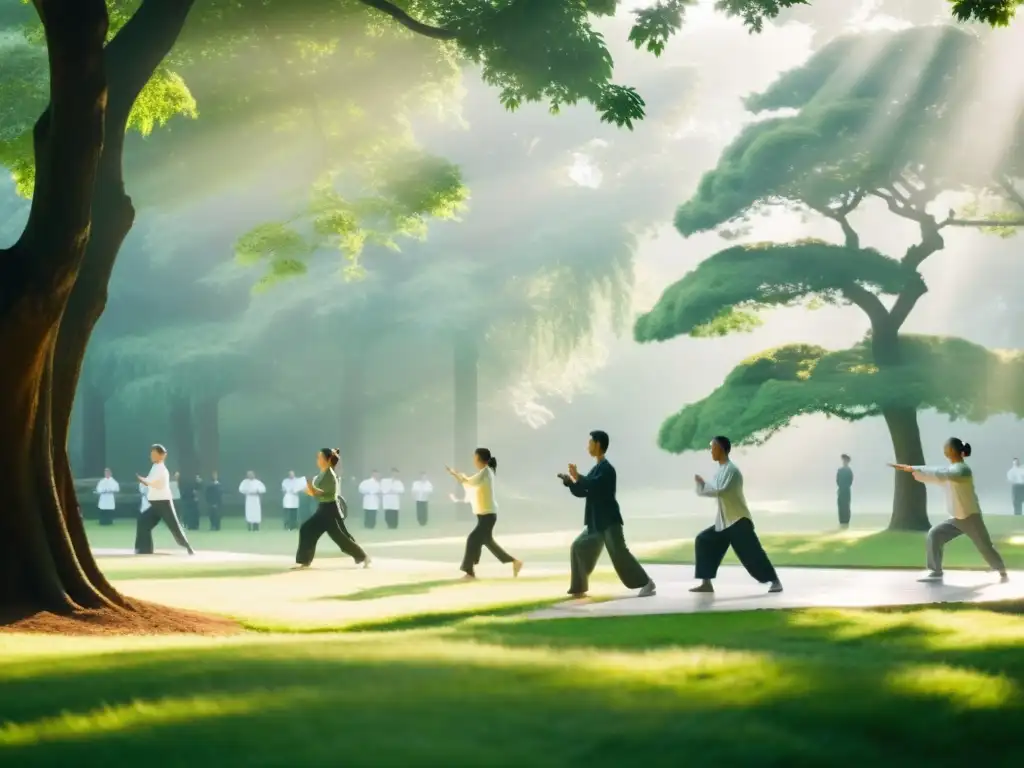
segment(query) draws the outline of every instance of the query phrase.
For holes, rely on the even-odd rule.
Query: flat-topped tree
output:
[[[775,307],[828,304],[857,306],[871,322],[866,343],[848,352],[832,353],[797,345],[761,356],[740,366],[714,394],[676,414],[661,430],[660,445],[674,452],[704,449],[710,430],[729,434],[739,441],[762,442],[801,414],[820,413],[852,420],[881,414],[888,426],[897,463],[924,463],[917,411],[930,408],[954,417],[978,418],[992,412],[1019,412],[1014,399],[991,400],[982,380],[967,388],[949,372],[975,362],[1000,382],[1021,373],[1019,365],[997,366],[956,341],[911,343],[899,332],[927,288],[918,270],[924,261],[945,247],[943,232],[950,227],[979,227],[1009,235],[1024,224],[1024,198],[1020,193],[1024,120],[1014,125],[1009,137],[984,134],[991,121],[972,97],[969,65],[984,44],[976,37],[949,27],[928,27],[838,39],[747,102],[753,112],[795,108],[797,115],[769,117],[747,127],[723,153],[716,168],[704,176],[694,196],[677,210],[676,226],[684,236],[716,229],[732,235],[757,228],[757,215],[777,207],[803,211],[834,222],[840,245],[814,241],[736,246],[717,253],[664,292],[656,306],[636,322],[637,341],[661,341],[680,335],[711,336],[756,328],[761,311]],[[849,216],[871,202],[916,225],[918,239],[896,258],[863,247]],[[928,526],[925,488],[897,472],[891,529],[922,529]],[[961,130],[971,124],[971,144],[979,153],[995,141],[1009,145],[992,163],[951,150],[963,145]],[[921,72],[913,78],[892,78],[892,72]],[[843,69],[857,63],[856,77]]]

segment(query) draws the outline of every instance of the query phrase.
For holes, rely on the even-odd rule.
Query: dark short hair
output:
[[[840,457],[842,460],[849,461],[851,460],[851,457],[847,454],[843,453]]]
[[[605,431],[599,430],[590,431],[590,436],[599,446],[602,452],[602,453],[607,452],[610,440],[608,435]]]
[[[717,443],[727,456],[730,454],[732,445],[728,437],[721,435],[713,437],[713,442]]]
[[[161,444],[153,444],[151,447],[151,451],[155,451],[161,455],[166,455],[168,452],[166,448]]]

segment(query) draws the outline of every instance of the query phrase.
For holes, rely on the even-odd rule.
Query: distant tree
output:
[[[695,195],[677,211],[676,226],[684,236],[716,229],[732,236],[757,227],[757,213],[779,207],[805,211],[835,223],[842,236],[841,245],[812,241],[732,246],[710,257],[664,293],[654,308],[636,322],[635,335],[639,342],[663,341],[680,335],[713,336],[755,328],[762,310],[787,306],[854,305],[866,314],[872,327],[867,341],[848,351],[834,352],[799,344],[760,354],[740,365],[714,394],[681,410],[661,427],[660,446],[674,452],[702,449],[715,433],[726,433],[742,444],[763,442],[800,414],[821,413],[850,421],[881,414],[889,428],[896,462],[920,465],[924,461],[917,411],[930,408],[953,417],[980,420],[995,412],[1021,413],[1016,394],[1024,386],[1019,361],[982,350],[964,341],[902,336],[899,330],[928,288],[918,271],[924,260],[944,249],[943,232],[950,227],[979,227],[1005,235],[1024,225],[1024,202],[1018,181],[1024,177],[1024,120],[1016,119],[1005,150],[986,163],[983,152],[1004,137],[985,134],[991,118],[974,98],[968,72],[983,43],[976,37],[949,27],[925,27],[836,40],[747,102],[754,113],[798,109],[795,116],[767,117],[747,127],[722,155],[716,168],[704,176]],[[881,201],[892,215],[914,223],[920,239],[897,259],[863,247],[849,216],[868,201]],[[925,490],[898,472],[890,528],[922,529],[928,526]],[[959,128],[972,125],[972,155],[955,152]],[[850,62],[866,62],[856,78],[843,76]],[[913,78],[892,78],[893,71],[921,71]]]

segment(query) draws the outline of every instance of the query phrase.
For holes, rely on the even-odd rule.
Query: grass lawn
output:
[[[883,531],[849,530],[826,533],[769,533],[761,535],[761,541],[776,566],[832,567],[841,568],[924,568],[925,550],[925,537],[923,533],[900,533]],[[1009,517],[991,517],[986,520],[996,546],[1010,570],[1024,568],[1024,532],[1019,521]],[[664,546],[652,545],[645,549],[643,560],[654,563],[694,563],[693,538],[669,543]],[[987,569],[984,562],[967,537],[961,537],[947,545],[944,565],[948,568]],[[731,551],[724,562],[731,563],[738,562]]]
[[[537,621],[493,617],[451,620],[441,627],[322,635],[245,635],[228,638],[48,638],[0,635],[0,764],[15,766],[100,765],[110,768],[125,766],[674,766],[961,766],[979,759],[992,766],[1019,766],[1024,700],[1024,618],[980,610],[812,611]],[[416,625],[398,616],[390,630]]]

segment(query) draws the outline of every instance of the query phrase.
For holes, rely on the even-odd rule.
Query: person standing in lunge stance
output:
[[[371,560],[348,531],[344,521],[347,511],[347,505],[339,493],[340,483],[335,470],[339,461],[340,453],[338,449],[322,448],[316,458],[319,473],[314,480],[307,480],[305,493],[318,503],[317,510],[299,527],[299,542],[294,570],[304,569],[309,567],[314,558],[317,543],[325,532],[343,552],[353,558],[357,565],[369,567]]]
[[[571,580],[568,592],[574,598],[586,598],[590,577],[600,557],[602,551],[606,548],[619,579],[627,588],[640,590],[638,596],[643,597],[655,595],[656,585],[629,550],[624,538],[623,521],[616,497],[617,479],[615,469],[605,457],[609,444],[609,437],[606,432],[598,430],[590,433],[588,452],[597,462],[586,476],[581,476],[575,464],[568,464],[568,473],[557,475],[574,496],[585,499],[585,530],[574,540],[570,550]]]
[[[464,557],[461,567],[466,580],[476,579],[475,568],[479,563],[484,546],[503,564],[512,564],[512,576],[517,577],[524,563],[510,555],[498,545],[492,533],[496,524],[498,507],[495,498],[494,489],[497,461],[488,448],[476,448],[473,459],[476,470],[475,474],[468,476],[446,466],[446,471],[464,487],[477,519],[476,526],[467,538]]]
[[[854,475],[850,465],[851,459],[849,455],[842,453],[841,458],[842,465],[837,471],[836,478],[838,515],[840,528],[847,529],[851,519],[851,507],[852,487],[854,480]]]
[[[135,547],[136,554],[153,554],[154,550],[152,532],[161,519],[171,532],[177,544],[186,549],[189,555],[194,554],[181,527],[172,502],[170,474],[165,464],[167,450],[161,444],[156,444],[151,447],[150,455],[153,465],[147,477],[136,475],[141,485],[146,487],[148,506],[140,515],[138,520]]]
[[[714,591],[712,583],[730,546],[748,573],[758,582],[770,584],[769,593],[782,592],[783,588],[776,572],[761,544],[755,530],[743,491],[743,478],[738,468],[730,459],[731,442],[726,436],[715,436],[710,445],[712,459],[721,466],[714,478],[708,483],[699,475],[695,475],[696,491],[699,496],[715,498],[718,504],[715,524],[698,534],[695,541],[696,577],[701,583],[689,591],[699,593],[710,593]]]
[[[971,445],[953,436],[944,444],[943,453],[950,463],[944,467],[915,466],[899,464],[888,465],[895,469],[910,473],[918,481],[942,485],[946,493],[949,518],[931,528],[927,535],[927,562],[928,574],[920,581],[937,582],[943,580],[943,552],[946,544],[961,535],[967,535],[992,569],[998,572],[1003,582],[1009,581],[1003,559],[995,548],[983,519],[974,484],[972,471],[964,460],[972,454]]]

